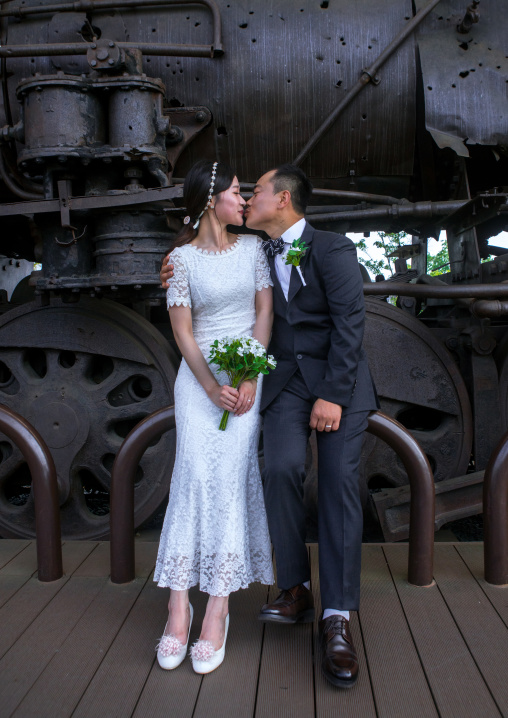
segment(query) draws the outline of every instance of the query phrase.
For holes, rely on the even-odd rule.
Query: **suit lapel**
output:
[[[300,270],[305,278],[305,267],[307,262],[314,233],[314,230],[307,222],[302,235],[302,239],[308,248],[300,262]],[[296,267],[292,266],[291,271],[290,282],[288,294],[288,304],[292,301],[303,285],[300,276]]]

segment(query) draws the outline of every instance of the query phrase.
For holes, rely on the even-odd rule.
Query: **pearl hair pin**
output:
[[[197,229],[199,225],[201,217],[208,208],[212,208],[212,202],[213,192],[215,184],[216,170],[218,165],[217,161],[213,163],[210,185],[207,200],[206,206],[205,207],[198,217],[192,228]],[[184,223],[187,224],[187,216],[184,220]],[[188,221],[191,221],[189,216]]]

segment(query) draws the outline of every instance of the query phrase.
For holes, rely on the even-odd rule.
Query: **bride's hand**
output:
[[[239,396],[234,411],[235,416],[241,416],[251,409],[254,403],[256,395],[257,383],[258,382],[254,379],[243,381],[239,388]]]
[[[212,402],[218,407],[230,411],[234,411],[238,398],[239,394],[238,390],[228,385],[221,385],[217,384],[208,395]]]

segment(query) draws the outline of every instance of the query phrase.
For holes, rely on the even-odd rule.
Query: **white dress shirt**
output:
[[[285,263],[288,250],[290,249],[293,241],[300,238],[302,236],[306,223],[306,219],[302,218],[285,231],[281,236],[285,244],[283,252],[275,256],[275,269],[282,289],[287,301],[289,289],[292,265],[286,265]]]

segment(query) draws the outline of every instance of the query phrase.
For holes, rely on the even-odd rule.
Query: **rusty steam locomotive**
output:
[[[160,262],[183,215],[180,184],[188,168],[200,157],[225,160],[235,167],[245,190],[269,167],[291,159],[306,169],[316,189],[308,217],[314,224],[343,232],[406,231],[413,240],[398,253],[396,274],[389,282],[365,284],[368,309],[365,343],[384,411],[403,423],[423,445],[453,516],[473,510],[466,492],[478,484],[490,452],[508,424],[508,361],[507,302],[508,254],[488,241],[508,225],[508,64],[503,3],[488,0],[422,0],[193,0],[61,0],[1,0],[0,210],[1,226],[0,402],[24,415],[44,437],[57,464],[63,536],[94,539],[108,534],[108,516],[92,509],[94,492],[108,492],[112,461],[124,437],[141,418],[171,401],[178,362],[158,278]],[[34,512],[28,469],[15,445],[0,436],[0,536],[33,536]],[[147,451],[137,472],[136,519],[138,526],[158,508],[166,494],[176,440],[172,431]],[[368,436],[362,468],[364,490],[404,487],[408,478],[394,451]],[[451,269],[438,283],[427,275],[427,242],[446,228]],[[399,295],[398,307],[382,300],[389,294]]]

